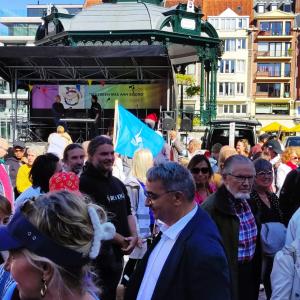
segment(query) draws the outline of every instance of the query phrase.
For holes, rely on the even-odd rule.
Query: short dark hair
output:
[[[152,182],[160,180],[163,187],[168,191],[179,191],[183,193],[188,200],[188,201],[192,202],[194,198],[195,192],[195,185],[194,180],[190,172],[184,167],[177,163],[173,162],[167,162],[160,164],[149,169],[146,176],[148,181]]]
[[[211,151],[213,153],[219,153],[221,149],[223,146],[221,143],[216,143],[212,146]]]
[[[82,146],[80,144],[76,143],[74,143],[67,145],[68,146],[64,149],[63,156],[63,161],[66,162],[68,158],[68,152],[75,149],[80,149],[84,150]]]
[[[254,166],[256,171],[256,173],[263,171],[270,170],[272,170],[272,165],[268,160],[261,158],[257,158],[257,159],[253,161]]]
[[[204,155],[196,154],[198,155],[194,155],[189,162],[187,168],[190,170],[196,166],[199,163],[203,161],[205,161],[208,167],[209,171],[209,176],[210,178],[213,174],[213,171],[210,163],[207,157]]]
[[[103,135],[99,135],[101,136],[97,136],[91,140],[88,146],[87,152],[89,156],[93,156],[97,150],[98,147],[105,144],[112,145],[113,147],[113,142],[111,138],[109,136]]]
[[[98,99],[97,95],[94,94],[90,97],[93,99],[97,101]]]
[[[33,188],[34,187],[40,187],[43,192],[48,192],[49,190],[49,181],[52,175],[54,174],[57,167],[57,163],[59,162],[59,159],[55,154],[51,153],[47,153],[42,155],[41,155],[36,158],[29,173],[29,178],[31,179]]]

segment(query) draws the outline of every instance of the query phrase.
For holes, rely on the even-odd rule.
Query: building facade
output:
[[[218,16],[208,16],[208,20],[216,29],[220,38],[224,41],[224,53],[219,65],[219,70],[217,78],[217,98],[218,118],[235,117],[245,118],[249,116],[251,108],[250,101],[251,100],[250,96],[251,92],[248,83],[250,79],[250,72],[248,72],[250,64],[249,59],[248,31],[249,27],[249,21],[250,17],[246,15],[239,15],[229,8],[228,8]]]
[[[292,10],[292,3],[288,1],[257,1],[255,6],[254,25],[251,31],[250,38],[250,42],[253,46],[252,67],[252,93],[253,97],[251,115],[254,115],[264,126],[275,120],[288,127],[294,127],[296,114],[295,106],[295,101],[296,97],[295,92],[296,64],[296,32],[294,29],[295,16]]]

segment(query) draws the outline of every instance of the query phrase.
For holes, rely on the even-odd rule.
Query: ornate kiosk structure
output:
[[[18,86],[25,86],[36,84],[49,84],[53,83],[64,84],[83,84],[87,82],[104,81],[109,84],[120,83],[145,83],[149,84],[163,82],[168,86],[167,100],[163,107],[165,111],[177,109],[174,85],[175,84],[174,73],[179,70],[184,70],[186,65],[197,62],[201,64],[200,81],[200,109],[201,123],[205,124],[216,117],[216,98],[217,92],[216,78],[219,60],[223,51],[223,45],[212,25],[201,19],[203,15],[200,8],[194,7],[193,2],[185,4],[179,4],[175,7],[165,8],[157,1],[118,1],[107,2],[85,8],[76,15],[70,15],[63,11],[59,11],[53,5],[51,14],[44,17],[44,23],[38,30],[36,36],[35,47],[0,47],[0,76],[9,81],[13,90]]]

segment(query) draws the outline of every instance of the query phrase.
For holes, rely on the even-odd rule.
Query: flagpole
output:
[[[113,136],[113,143],[115,146],[117,134],[117,130],[118,114],[118,101],[116,98],[115,103],[114,118]]]

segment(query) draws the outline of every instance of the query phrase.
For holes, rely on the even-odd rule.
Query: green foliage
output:
[[[185,91],[187,96],[189,97],[193,97],[195,95],[200,95],[200,86],[196,85],[192,85],[192,86],[187,87]]]
[[[190,86],[195,84],[195,80],[193,75],[189,75],[177,73],[176,76],[176,78],[177,84]]]

